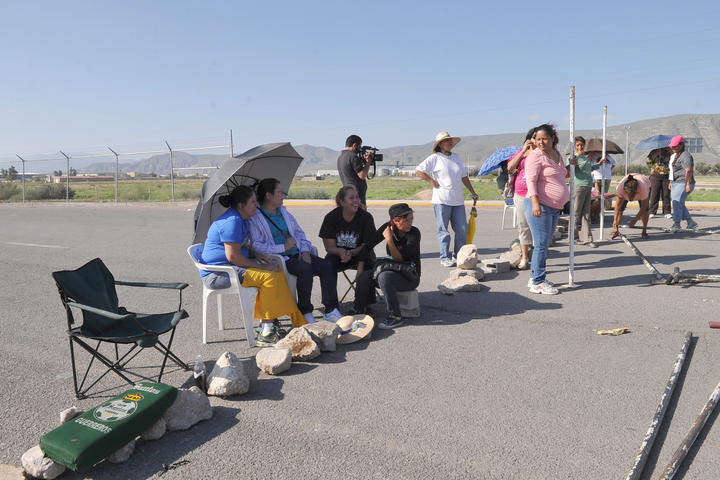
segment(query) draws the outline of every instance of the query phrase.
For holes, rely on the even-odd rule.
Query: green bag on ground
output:
[[[130,389],[66,423],[46,434],[41,438],[40,447],[46,456],[76,472],[82,472],[101,461],[151,427],[174,401],[178,391],[173,387],[162,383],[140,382]]]

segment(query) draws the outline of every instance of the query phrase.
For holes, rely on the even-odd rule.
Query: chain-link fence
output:
[[[198,199],[204,179],[234,154],[231,134],[229,143],[197,146],[174,145],[164,140],[162,149],[137,151],[108,146],[106,152],[76,154],[59,151],[57,155],[36,155],[16,154],[15,158],[9,157],[0,158],[0,202],[18,202],[48,200],[113,202],[144,201],[169,201]]]

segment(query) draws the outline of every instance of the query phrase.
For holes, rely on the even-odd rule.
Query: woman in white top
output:
[[[454,256],[466,242],[467,232],[467,224],[464,201],[463,184],[470,192],[473,200],[479,199],[468,177],[467,171],[459,155],[452,153],[452,149],[462,140],[458,137],[453,137],[447,132],[439,132],[432,147],[433,153],[416,167],[416,175],[433,186],[432,199],[437,227],[437,234],[440,250],[440,259],[443,266],[450,267],[455,266],[456,262]],[[448,223],[452,226],[455,235],[454,244],[454,252],[450,252],[450,234],[448,230]]]

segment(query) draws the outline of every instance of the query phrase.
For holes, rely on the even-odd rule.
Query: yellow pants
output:
[[[271,320],[281,316],[288,315],[294,327],[298,327],[307,323],[298,308],[296,303],[291,294],[284,273],[255,269],[249,269],[245,271],[242,286],[245,287],[254,287],[258,289],[258,294],[256,299],[254,317],[263,320]]]

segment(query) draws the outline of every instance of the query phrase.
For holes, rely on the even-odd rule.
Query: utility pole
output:
[[[115,155],[116,164],[115,179],[115,203],[119,202],[118,201],[118,187],[119,165],[119,155],[113,149],[108,146],[107,148]]]
[[[173,202],[175,201],[174,188],[174,172],[173,151],[171,147],[170,147],[168,142],[166,140],[165,142],[170,152],[170,168],[171,190],[171,201]]]
[[[25,161],[23,158],[16,154],[17,157],[21,160],[22,164],[22,202],[25,203]]]
[[[66,174],[66,203],[69,203],[69,192],[70,186],[69,188],[70,179],[69,181],[70,173],[70,156],[69,156],[62,151],[59,152],[66,158],[66,169],[67,167]]]

